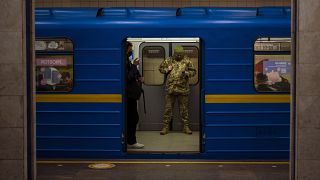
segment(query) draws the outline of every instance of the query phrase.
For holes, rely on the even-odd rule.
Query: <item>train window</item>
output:
[[[55,39],[42,39],[36,40],[35,46],[36,52],[36,90],[39,92],[68,92],[72,90],[73,86],[73,45],[70,40],[61,38]]]
[[[143,70],[144,82],[147,85],[162,85],[164,82],[164,78],[163,74],[160,73],[159,68],[159,67],[161,63],[165,58],[165,51],[163,47],[159,46],[147,46],[143,48],[142,53]]]
[[[37,39],[35,42],[35,48],[36,52],[73,52],[73,44],[71,40],[63,38],[55,38],[53,39]]]
[[[255,42],[254,47],[254,75],[255,89],[259,92],[290,92],[290,86],[291,78],[290,74],[291,68],[291,57],[290,53],[291,43],[291,38],[260,38]]]
[[[190,85],[194,85],[198,83],[198,76],[199,72],[198,71],[199,67],[198,69],[199,55],[199,49],[195,46],[183,46],[184,50],[186,56],[189,57],[192,62],[194,66],[197,71],[196,75],[191,78],[190,77],[189,83]]]

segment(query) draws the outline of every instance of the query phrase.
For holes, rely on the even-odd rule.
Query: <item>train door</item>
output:
[[[138,152],[163,153],[196,153],[200,151],[200,96],[199,92],[200,86],[199,66],[200,60],[199,56],[200,52],[199,42],[199,38],[130,38],[126,39],[133,44],[133,55],[131,59],[140,58],[141,62],[138,69],[144,78],[143,88],[144,90],[144,99],[142,95],[138,103],[138,109],[140,120],[137,129],[137,141],[145,145],[144,149],[127,149],[127,152],[134,153]],[[163,118],[165,103],[165,86],[166,76],[160,73],[159,68],[160,64],[167,58],[173,55],[174,49],[178,45],[183,46],[185,54],[192,62],[197,71],[196,76],[189,79],[189,82],[191,91],[189,97],[189,104],[188,108],[189,112],[189,120],[190,126],[193,132],[191,136],[182,132],[183,123],[179,114],[178,101],[176,100],[173,112],[173,116],[171,121],[169,134],[165,135],[160,135],[160,131],[163,126]]]

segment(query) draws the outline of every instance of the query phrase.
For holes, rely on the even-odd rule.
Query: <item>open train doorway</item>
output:
[[[137,67],[144,80],[142,84],[143,93],[137,104],[139,116],[139,121],[136,132],[137,142],[144,144],[144,148],[137,149],[126,145],[128,153],[199,153],[201,148],[201,139],[200,86],[200,66],[200,38],[127,38],[127,44],[129,41],[132,45],[132,54],[129,58],[132,64],[137,58],[141,61]],[[181,64],[176,64],[170,72],[162,72],[158,69],[166,62],[173,63],[173,59],[174,55],[179,49],[183,51],[184,58],[191,63],[183,68],[185,69],[194,69],[194,74],[190,72],[189,76],[177,75],[178,79],[170,79],[169,74],[174,72],[174,68],[181,68]],[[187,97],[187,101],[179,99],[181,94],[171,96],[168,87],[167,81],[177,81],[177,84],[173,83],[179,91],[180,78],[188,80],[189,88],[188,93],[183,93],[184,97]],[[174,103],[172,110],[172,115],[169,121],[168,120],[168,105],[169,100]],[[186,121],[185,111],[182,107],[187,107],[189,119],[190,120]],[[128,129],[128,122],[131,117],[126,117],[126,124]],[[193,132],[186,131],[186,125]],[[167,127],[168,133],[162,133]],[[182,72],[177,71],[178,74]]]

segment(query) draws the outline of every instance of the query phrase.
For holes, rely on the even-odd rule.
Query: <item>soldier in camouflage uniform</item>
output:
[[[159,134],[163,135],[167,134],[169,130],[169,124],[171,120],[172,116],[172,112],[174,105],[175,99],[178,99],[179,110],[182,121],[184,126],[182,131],[187,134],[193,134],[189,127],[188,102],[188,96],[190,92],[189,83],[189,78],[196,75],[196,70],[193,64],[189,58],[184,55],[184,51],[182,46],[176,46],[174,50],[174,56],[168,58],[161,63],[159,69],[160,72],[166,75],[166,85],[165,110],[164,114],[163,127]]]

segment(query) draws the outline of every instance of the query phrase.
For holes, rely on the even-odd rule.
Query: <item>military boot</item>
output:
[[[192,132],[188,125],[184,125],[183,132],[183,133],[191,135],[189,134],[192,134]]]
[[[169,130],[169,126],[168,125],[164,125],[161,131],[160,130],[160,135],[164,135],[168,134]]]

